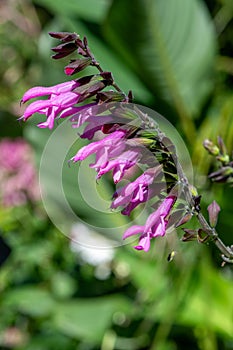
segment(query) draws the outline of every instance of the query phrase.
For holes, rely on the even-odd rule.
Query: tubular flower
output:
[[[47,121],[37,125],[41,128],[47,128],[52,129],[54,125],[54,120],[60,117],[64,118],[78,112],[76,104],[77,104],[96,94],[112,82],[111,74],[107,72],[102,72],[101,74],[86,76],[79,79],[59,84],[49,87],[44,87],[40,86],[29,89],[24,95],[21,101],[23,103],[27,102],[27,101],[37,97],[48,96],[49,98],[45,100],[38,100],[31,103],[26,109],[21,119],[25,121],[32,116],[35,112],[46,115]]]
[[[69,82],[60,84],[50,87],[35,87],[27,91],[24,95],[22,99],[23,103],[33,98],[41,96],[49,96],[49,99],[45,100],[38,100],[31,103],[26,109],[21,119],[25,121],[29,118],[35,113],[45,114],[47,118],[46,122],[37,125],[41,128],[47,128],[52,129],[54,125],[54,120],[58,117],[60,113],[67,113],[75,104],[79,102],[80,95],[79,95],[71,90],[79,86],[79,84],[75,81],[71,81]]]
[[[33,98],[44,96],[59,95],[72,91],[72,90],[80,85],[74,80],[58,84],[53,86],[47,87],[40,86],[34,87],[30,89],[24,94],[22,99],[21,102],[24,103]]]
[[[122,210],[122,215],[129,215],[134,208],[140,204],[149,200],[153,192],[149,186],[153,184],[154,180],[161,172],[161,166],[158,166],[147,170],[140,176],[134,181],[119,189],[114,193],[113,197],[114,199],[111,205],[111,209],[115,209],[120,206],[126,207]]]
[[[139,243],[134,249],[148,251],[150,247],[150,240],[158,236],[164,236],[165,234],[168,223],[168,217],[176,200],[177,196],[172,196],[167,196],[157,210],[150,215],[147,220],[144,226],[136,225],[132,226],[124,233],[123,238],[124,239],[134,235],[140,234]]]
[[[81,161],[85,159],[92,154],[96,154],[96,162],[94,167],[97,167],[97,164],[104,166],[107,162],[110,157],[115,154],[119,154],[124,150],[125,146],[125,142],[121,141],[125,136],[125,131],[115,131],[114,133],[110,134],[103,139],[99,141],[93,142],[90,144],[81,148],[77,153],[71,160],[73,160],[73,162]]]
[[[118,183],[123,177],[125,173],[125,171],[137,164],[141,156],[139,149],[135,148],[136,149],[129,150],[124,152],[114,159],[109,160],[105,166],[96,167],[97,166],[93,165],[90,167],[95,167],[97,171],[98,171],[97,178],[98,179],[103,175],[111,170],[113,170],[113,177],[114,183]]]

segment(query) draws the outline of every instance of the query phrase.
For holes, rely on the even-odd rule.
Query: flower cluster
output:
[[[129,171],[135,172],[135,167],[141,170],[141,174],[127,185],[119,187],[113,195],[111,209],[122,208],[121,213],[129,216],[138,205],[151,201],[151,208],[153,208],[155,195],[160,201],[159,207],[150,214],[144,226],[135,225],[129,228],[123,235],[123,239],[139,234],[139,242],[135,249],[148,251],[150,247],[150,240],[156,237],[165,235],[171,212],[177,199],[177,193],[174,189],[177,183],[178,177],[175,161],[173,145],[169,139],[155,130],[150,131],[151,123],[149,118],[129,103],[133,97],[130,91],[127,97],[118,87],[113,80],[111,73],[103,71],[90,51],[86,39],[82,40],[74,33],[50,33],[54,37],[59,39],[63,42],[52,50],[55,52],[54,59],[64,57],[76,50],[83,57],[77,60],[72,60],[65,70],[66,75],[73,75],[89,65],[95,66],[99,71],[97,75],[86,76],[50,87],[35,87],[28,90],[21,99],[23,103],[37,97],[47,96],[47,99],[40,99],[33,102],[26,108],[21,118],[25,121],[37,112],[46,116],[46,121],[37,125],[41,128],[53,128],[55,120],[69,117],[73,127],[78,128],[85,124],[81,137],[93,141],[79,150],[70,160],[74,162],[82,161],[91,155],[95,155],[95,162],[89,165],[97,172],[96,178],[100,179],[103,175],[111,171],[114,183],[119,183]],[[110,85],[114,90],[103,90]]]
[[[32,150],[29,144],[21,138],[19,138],[12,140],[7,138],[3,138],[0,143],[0,196],[2,204],[7,207],[25,204],[29,200],[33,202],[40,198],[39,187],[37,180],[35,166],[34,168]]]

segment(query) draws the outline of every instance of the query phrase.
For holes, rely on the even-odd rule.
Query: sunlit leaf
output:
[[[108,41],[138,74],[146,84],[155,94],[174,107],[180,116],[193,115],[198,113],[201,105],[213,86],[211,74],[214,60],[216,41],[213,25],[205,7],[201,1],[171,0],[166,1],[162,0],[153,1],[137,0],[133,3],[128,0],[116,0],[113,4],[107,17],[104,32]]]

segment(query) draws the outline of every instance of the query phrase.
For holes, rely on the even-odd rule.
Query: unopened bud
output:
[[[225,155],[220,154],[220,155],[215,158],[221,162],[221,163],[225,164],[229,163],[230,159],[228,154],[223,154]]]
[[[49,35],[54,38],[58,39],[64,42],[68,42],[78,39],[79,37],[76,33],[64,32],[49,32]]]
[[[72,75],[76,73],[81,71],[90,65],[92,61],[91,58],[87,57],[87,58],[78,59],[76,60],[72,60],[68,66],[66,66],[64,70],[66,75]]]
[[[67,43],[61,44],[51,49],[52,51],[56,53],[56,54],[51,57],[54,59],[58,59],[63,58],[69,55],[77,49],[77,48],[75,44],[76,43],[71,42]]]
[[[218,143],[220,151],[220,152],[222,155],[226,155],[227,154],[227,150],[225,144],[223,140],[219,135],[218,138]]]
[[[211,227],[215,227],[217,223],[218,217],[218,215],[221,209],[220,207],[215,200],[207,207],[209,208],[207,208],[209,215],[209,220]]]
[[[227,167],[223,167],[218,170],[217,171],[210,174],[209,175],[208,177],[213,181],[218,182],[224,182],[228,181],[229,178],[233,177],[233,168],[229,166],[225,166]]]
[[[208,151],[211,155],[218,156],[220,152],[219,148],[210,140],[209,139],[205,139],[203,143],[204,148]]]

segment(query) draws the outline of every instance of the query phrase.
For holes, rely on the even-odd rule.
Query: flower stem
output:
[[[197,195],[194,197],[191,191],[189,182],[185,174],[179,161],[176,153],[173,153],[173,158],[177,168],[177,172],[179,176],[180,180],[179,180],[183,187],[185,199],[190,208],[192,212],[196,217],[201,227],[211,241],[213,241],[217,248],[221,251],[222,255],[221,256],[224,262],[233,263],[233,246],[226,246],[220,238],[218,233],[215,228],[211,227],[201,212],[200,206],[196,206],[195,198],[197,198]],[[160,142],[162,142],[163,137],[165,136],[164,133],[160,131],[158,127],[152,120],[152,124],[150,121],[150,127],[155,129]]]
[[[100,73],[103,73],[104,71],[100,64],[95,58],[94,54],[92,53],[87,45],[87,41],[85,40],[86,41],[84,46],[82,46],[82,48],[85,52],[88,57],[91,58],[92,62],[92,66],[96,67]],[[126,95],[118,85],[117,85],[114,80],[113,83],[110,85],[112,86],[119,92],[126,96]]]
[[[179,176],[180,174],[181,181],[184,186],[184,190],[185,198],[187,202],[190,206],[192,210],[200,224],[201,227],[207,235],[214,243],[219,250],[220,250],[222,254],[221,256],[224,261],[229,263],[233,263],[233,251],[232,247],[227,247],[219,237],[219,235],[215,228],[212,228],[207,221],[199,209],[196,207],[194,198],[190,190],[190,188],[188,180],[182,169],[181,165],[177,160],[177,165]]]

